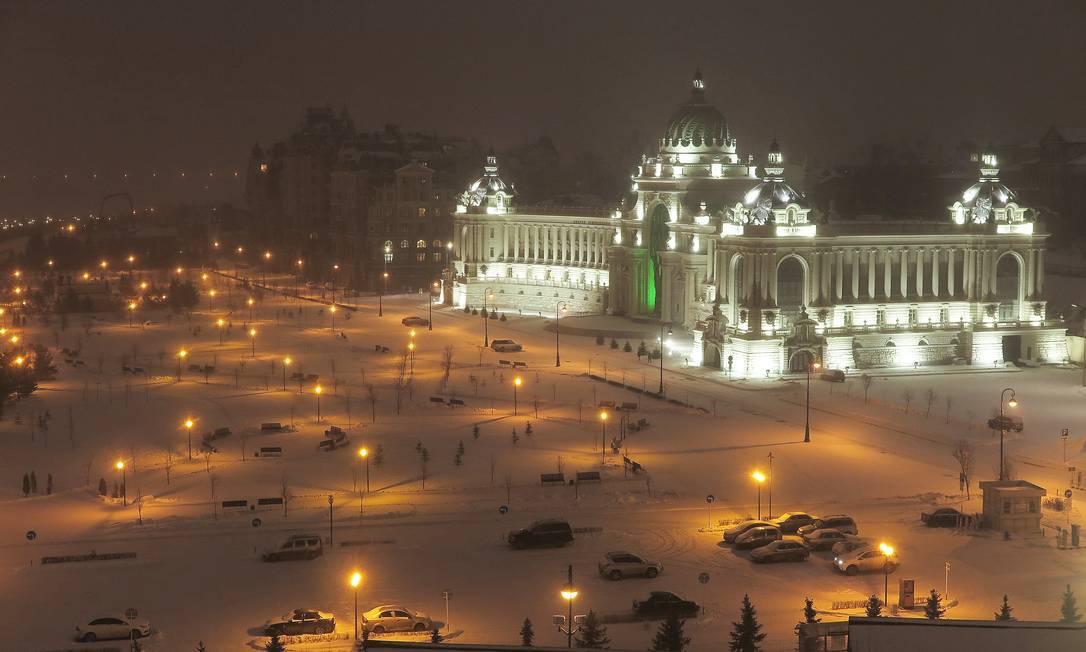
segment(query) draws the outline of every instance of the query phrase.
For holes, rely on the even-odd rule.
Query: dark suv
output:
[[[314,534],[305,534],[303,535],[291,535],[278,549],[264,552],[262,559],[268,562],[302,560],[313,559],[323,554],[321,537]]]
[[[857,535],[858,531],[857,525],[852,517],[845,515],[832,515],[814,519],[812,523],[802,526],[797,530],[797,534],[804,535],[819,529],[834,529],[846,534]]]
[[[527,528],[508,533],[507,541],[511,546],[518,549],[549,546],[560,547],[574,540],[572,529],[568,523],[562,520],[550,519],[537,521]]]

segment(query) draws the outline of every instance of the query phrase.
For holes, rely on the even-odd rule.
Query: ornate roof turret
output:
[[[462,212],[484,212],[492,214],[503,214],[513,211],[513,202],[515,195],[515,187],[510,183],[506,183],[499,175],[499,168],[497,159],[492,148],[487,155],[483,169],[483,175],[472,183],[466,191],[459,196],[457,211]]]
[[[1017,194],[1001,182],[999,178],[998,157],[990,148],[980,155],[979,173],[979,181],[964,191],[961,200],[957,201],[949,208],[952,220],[958,224],[972,223],[983,224],[992,222],[999,223],[1024,222],[1026,210],[1016,204]]]
[[[663,145],[671,147],[724,147],[730,142],[726,121],[722,113],[706,101],[705,85],[699,68],[691,81],[691,94],[689,100],[674,113],[669,121],[663,140]]]
[[[763,181],[748,191],[744,197],[743,205],[746,213],[746,222],[752,224],[766,224],[772,222],[780,224],[806,223],[809,209],[803,206],[804,196],[794,189],[784,178],[784,157],[775,138],[769,148]]]

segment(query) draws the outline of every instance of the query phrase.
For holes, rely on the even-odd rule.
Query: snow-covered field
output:
[[[350,635],[354,601],[347,577],[357,568],[365,575],[358,594],[360,612],[382,603],[400,603],[446,622],[442,591],[451,591],[448,633],[453,641],[515,642],[524,617],[532,618],[539,646],[565,643],[550,617],[566,610],[558,593],[570,563],[580,592],[574,610],[621,617],[650,590],[670,590],[706,606],[703,616],[686,624],[694,649],[718,649],[748,592],[768,633],[767,650],[792,649],[805,595],[821,610],[883,591],[882,575],[842,576],[830,567],[828,553],[815,553],[807,563],[753,566],[746,555],[720,545],[719,522],[757,513],[757,493],[749,474],[773,461],[772,510],[853,514],[862,534],[886,540],[899,550],[903,566],[889,579],[892,601],[898,576],[917,579],[917,593],[944,588],[944,562],[949,562],[950,618],[989,618],[1006,592],[1019,619],[1056,619],[1065,583],[1086,597],[1086,550],[1057,551],[1052,534],[1029,540],[921,528],[918,513],[938,503],[980,512],[978,496],[963,506],[951,445],[964,437],[977,449],[976,480],[995,478],[999,441],[982,423],[998,408],[1001,389],[1014,387],[1026,429],[1006,441],[1016,474],[1061,495],[1068,485],[1059,430],[1070,428],[1069,457],[1085,467],[1086,399],[1079,370],[1051,368],[929,375],[876,375],[866,405],[860,383],[812,383],[812,443],[803,444],[804,384],[792,381],[726,382],[699,369],[681,369],[682,341],[666,365],[667,394],[706,411],[655,400],[587,377],[587,371],[654,390],[659,371],[632,354],[596,345],[593,331],[641,332],[651,345],[652,327],[604,317],[563,318],[562,367],[554,368],[554,333],[540,317],[519,317],[510,305],[508,322],[489,321],[489,336],[525,343],[523,354],[482,352],[482,320],[447,308],[434,309],[435,330],[416,328],[412,383],[397,414],[394,385],[400,352],[412,339],[402,317],[427,314],[424,296],[385,297],[383,318],[372,298],[361,299],[356,313],[337,311],[334,336],[326,307],[268,296],[254,308],[255,359],[244,307],[230,316],[204,302],[191,318],[149,315],[162,323],[144,328],[105,318],[85,330],[77,317],[66,331],[34,325],[24,338],[81,350],[86,367],[61,366],[58,379],[7,411],[0,426],[0,601],[14,625],[4,635],[21,651],[68,646],[75,625],[92,616],[134,608],[157,630],[144,649],[191,650],[202,639],[210,650],[247,649],[266,619],[306,606],[336,613],[339,634]],[[628,476],[610,451],[601,463],[598,400],[637,401],[650,427],[627,438],[628,454],[648,471]],[[589,529],[567,548],[513,552],[503,542],[505,532],[551,515]],[[333,545],[315,561],[264,564],[257,553],[296,532],[329,533],[328,495],[332,495]],[[626,549],[664,563],[665,571],[654,580],[605,581],[595,571],[603,552]],[[656,625],[613,622],[607,630],[614,648],[645,649]],[[224,514],[212,501],[279,496],[287,486],[288,509]],[[128,497],[142,496],[142,511],[97,497],[98,480],[120,481],[116,461],[125,460]],[[599,485],[540,487],[539,473],[602,471]],[[137,552],[137,559],[41,565],[40,557],[92,553]],[[464,399],[464,408],[437,406],[443,348],[454,346],[451,380],[443,395]],[[222,426],[233,430],[210,458],[198,452],[201,433]],[[290,373],[320,374],[320,423],[313,383],[283,382],[281,360],[291,357]],[[329,425],[347,429],[350,445],[328,453],[317,448]],[[525,361],[513,417],[513,373],[498,360]],[[39,494],[23,498],[21,476],[35,470]],[[296,432],[261,434],[260,423],[295,423]],[[280,458],[255,458],[252,453],[266,446],[282,446]],[[149,379],[121,374],[122,363],[146,368]],[[370,493],[357,449],[370,450]],[[181,383],[176,382],[177,350],[188,350]],[[214,320],[231,319],[222,347]],[[193,418],[193,460],[188,460],[187,418]],[[188,364],[216,365],[207,381]],[[429,453],[424,490],[419,445]],[[1063,524],[1067,515],[1046,511],[1046,523]],[[47,409],[48,431],[31,427]],[[54,494],[43,496],[47,473],[53,476]],[[712,532],[705,500],[714,494]],[[614,417],[606,424],[608,440],[618,432]],[[376,389],[376,406],[368,400],[367,382]]]

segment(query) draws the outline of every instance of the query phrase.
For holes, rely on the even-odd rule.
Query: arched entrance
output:
[[[714,344],[706,344],[705,347],[703,359],[703,366],[716,369],[721,369],[721,355],[719,347]]]
[[[996,297],[999,303],[998,316],[998,321],[1012,321],[1019,319],[1019,303],[1022,299],[1022,270],[1021,260],[1013,252],[1006,252],[998,259],[996,267]]]
[[[785,329],[806,303],[805,291],[806,277],[806,271],[800,260],[795,256],[787,256],[778,263],[776,281],[776,298],[781,318],[781,327]]]
[[[744,275],[744,259],[742,255],[736,255],[731,259],[729,272],[730,286],[728,289],[729,298],[732,311],[730,317],[732,324],[738,325],[741,321],[739,318],[741,309],[745,299],[743,292],[745,280]]]
[[[814,353],[807,349],[801,349],[792,353],[788,362],[788,371],[791,373],[805,373],[811,366],[815,360]]]
[[[661,274],[661,252],[666,250],[669,236],[667,223],[671,220],[667,206],[661,203],[654,208],[649,221],[649,228],[644,241],[647,252],[644,276],[642,281],[646,289],[645,312],[659,317],[661,302],[666,298],[661,296],[662,285]]]

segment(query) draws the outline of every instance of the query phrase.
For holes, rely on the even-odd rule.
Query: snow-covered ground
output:
[[[346,581],[355,568],[365,575],[358,594],[360,611],[394,601],[446,621],[442,591],[449,590],[452,641],[515,642],[523,618],[532,618],[540,646],[564,643],[549,618],[566,610],[558,593],[571,563],[580,592],[574,610],[621,617],[650,590],[670,590],[705,605],[705,614],[686,625],[694,649],[718,649],[748,592],[769,635],[766,650],[792,649],[805,595],[821,610],[883,591],[882,575],[842,576],[830,567],[828,553],[815,553],[807,563],[758,566],[720,543],[719,521],[756,514],[758,494],[749,474],[773,461],[772,512],[851,513],[863,534],[887,540],[899,550],[903,566],[889,579],[892,601],[898,577],[915,578],[918,592],[944,588],[944,562],[950,562],[951,618],[989,618],[1006,592],[1020,619],[1055,619],[1065,583],[1086,597],[1086,551],[1057,551],[1053,537],[1005,540],[985,533],[962,534],[920,527],[919,512],[940,503],[980,512],[978,497],[963,505],[951,446],[964,437],[977,449],[976,481],[996,476],[999,441],[982,423],[998,408],[1001,389],[1014,387],[1026,429],[1006,442],[1016,474],[1061,495],[1068,485],[1059,430],[1070,428],[1069,458],[1086,467],[1086,394],[1079,370],[1049,368],[932,375],[875,375],[866,405],[859,378],[842,385],[812,381],[811,444],[802,444],[805,388],[801,381],[725,382],[703,370],[681,368],[682,341],[666,363],[667,394],[706,411],[663,402],[586,377],[588,372],[654,390],[658,367],[594,341],[597,329],[652,340],[653,327],[616,318],[564,317],[560,367],[554,367],[554,333],[543,318],[516,315],[515,306],[498,305],[510,320],[489,322],[489,336],[525,343],[523,354],[482,352],[482,319],[443,307],[434,310],[435,329],[416,328],[412,385],[397,414],[393,384],[401,351],[412,339],[400,318],[427,314],[424,296],[386,297],[380,319],[374,298],[359,299],[358,312],[337,311],[334,336],[326,307],[268,296],[254,308],[255,359],[243,307],[227,318],[221,306],[202,304],[192,318],[145,315],[162,323],[142,329],[108,318],[85,329],[77,316],[67,330],[34,325],[24,338],[81,349],[85,367],[60,366],[59,378],[5,413],[0,432],[0,578],[3,609],[19,625],[5,634],[20,649],[61,648],[81,619],[134,607],[157,630],[144,649],[246,649],[265,620],[304,605],[336,613],[339,633],[350,634],[354,596]],[[637,401],[650,428],[629,435],[627,451],[648,473],[627,475],[610,451],[601,464],[598,400]],[[553,515],[590,530],[564,549],[513,552],[502,542],[507,531]],[[295,532],[329,533],[328,495],[333,495],[334,545],[317,561],[265,565],[257,554]],[[604,581],[595,571],[603,552],[632,550],[665,564],[655,580]],[[212,501],[279,496],[286,483],[289,509],[224,514]],[[610,623],[611,646],[641,650],[650,643],[655,624]],[[226,425],[234,434],[216,442],[218,453],[189,460],[184,420],[192,417],[194,450],[203,432]],[[125,460],[129,498],[142,494],[142,526],[137,509],[97,497],[99,477],[112,487]],[[541,487],[539,473],[601,470],[600,485]],[[452,375],[445,395],[464,399],[465,408],[435,407],[444,347],[454,346]],[[138,552],[137,559],[40,565],[40,557],[91,553]],[[283,382],[281,360],[289,355],[291,372],[321,375],[320,422],[312,383]],[[347,428],[351,445],[329,453],[317,448],[329,425]],[[370,493],[360,505],[359,445],[370,450]],[[513,375],[499,360],[525,361],[513,417]],[[295,423],[296,432],[260,434],[260,422]],[[20,478],[33,469],[40,494],[24,499]],[[151,381],[121,374],[122,363],[146,368]],[[281,458],[253,458],[261,446],[282,446]],[[232,320],[221,347],[214,321],[220,316]],[[176,382],[176,352],[187,349],[182,383]],[[217,366],[208,379],[187,369],[192,363]],[[47,433],[31,426],[46,409],[51,416]],[[423,490],[419,444],[430,454]],[[1067,516],[1046,511],[1046,523],[1062,524]],[[713,493],[713,532],[704,498]],[[54,493],[43,496],[47,473],[53,475]],[[367,382],[376,388],[376,407],[367,400]],[[614,417],[606,424],[608,440],[618,432]]]

